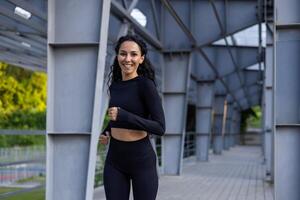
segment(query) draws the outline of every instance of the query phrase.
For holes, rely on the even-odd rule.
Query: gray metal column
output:
[[[240,144],[241,136],[240,128],[241,122],[241,113],[238,109],[237,111],[235,125],[235,145],[239,145]]]
[[[233,105],[232,116],[231,124],[230,129],[230,147],[234,147],[236,143],[236,132],[237,116],[237,109],[236,105]]]
[[[164,95],[163,102],[166,119],[166,132],[163,138],[162,143],[162,159],[163,173],[171,175],[180,175],[182,168],[182,164],[184,145],[185,132],[186,118],[188,99],[188,93],[191,63],[191,57],[189,53],[179,53],[177,54],[173,53],[172,55],[168,54],[164,55],[164,68],[163,75],[164,73],[163,82],[164,82],[163,95]]]
[[[233,103],[231,102],[227,102],[226,107],[226,117],[225,124],[224,141],[224,150],[229,150],[231,145],[230,144],[230,138],[231,136],[230,129],[232,121],[233,107]]]
[[[275,132],[275,145],[276,149],[275,160],[275,195],[277,200],[300,200],[300,158],[299,154],[300,150],[300,70],[300,14],[299,16],[300,1],[296,0],[288,0],[282,1],[276,0],[274,7],[274,18],[275,30],[274,34],[275,64],[275,117],[276,115],[275,123],[276,127]]]
[[[221,154],[223,149],[223,134],[222,136],[223,130],[223,124],[224,110],[224,106],[226,95],[224,94],[217,94],[216,96],[215,94],[214,107],[214,112],[213,131],[213,136],[212,134],[213,140],[213,150],[214,154]]]
[[[264,163],[266,160],[266,144],[267,146],[265,130],[266,112],[266,105],[265,88],[265,74],[264,72],[263,89],[263,90],[261,102],[261,124],[262,130],[260,136],[261,143],[261,147],[262,153],[264,157]]]
[[[270,181],[272,181],[274,176],[273,172],[274,168],[273,166],[274,146],[274,108],[273,95],[274,95],[273,88],[273,66],[274,68],[273,61],[274,58],[273,53],[273,34],[269,28],[267,28],[267,43],[266,48],[265,71],[264,94],[264,146],[264,150],[266,165],[266,179]]]
[[[211,131],[212,123],[212,110],[214,95],[214,82],[212,79],[211,81],[205,80],[198,80],[197,83],[197,94],[196,117],[196,155],[197,161],[208,161],[209,149],[209,145],[210,141],[209,140]]]
[[[231,114],[231,120],[229,126],[229,148],[233,147],[234,143],[234,139],[232,138],[234,138],[233,133],[233,126],[235,118],[234,106],[234,102],[232,105]]]
[[[92,200],[92,196],[93,192],[97,145],[100,132],[101,108],[101,103],[107,40],[108,25],[110,9],[110,1],[104,1],[92,0],[87,4],[84,0],[72,1],[54,1],[48,1],[48,88],[47,111],[47,158],[46,171],[47,175],[46,186],[46,200],[58,200],[62,199],[67,200]]]

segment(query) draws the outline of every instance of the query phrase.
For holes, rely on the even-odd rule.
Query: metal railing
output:
[[[45,146],[32,146],[30,147],[0,148],[0,185],[12,183],[16,182],[16,181],[34,176],[45,175],[45,163],[46,151]],[[100,186],[103,182],[102,178],[103,176],[103,170],[107,147],[99,145],[98,149],[96,165],[95,180],[95,186]],[[195,155],[195,132],[186,132],[185,138],[184,149],[184,158],[186,158]],[[161,166],[162,164],[161,154],[162,150],[162,138],[154,136],[153,140],[155,143],[156,152],[158,159],[158,165]],[[35,135],[35,133],[32,134]]]
[[[20,147],[4,148],[0,148],[0,185],[6,185],[14,183],[20,180],[30,178],[36,176],[45,176],[45,146],[32,146],[28,147]]]
[[[196,144],[196,137],[195,132],[186,132],[185,139],[184,148],[184,152],[183,157],[186,158],[192,156],[196,155],[195,154]]]

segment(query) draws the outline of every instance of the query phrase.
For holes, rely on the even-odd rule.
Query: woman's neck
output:
[[[134,75],[125,76],[127,75],[122,75],[122,80],[124,81],[132,79],[138,76],[138,74],[132,74]]]

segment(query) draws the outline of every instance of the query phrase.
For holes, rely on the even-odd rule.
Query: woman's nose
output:
[[[131,56],[129,55],[128,54],[125,58],[126,61],[130,61],[131,60]]]

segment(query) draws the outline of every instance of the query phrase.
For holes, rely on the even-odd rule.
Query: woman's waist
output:
[[[112,127],[111,129],[111,133],[112,137],[113,137],[118,140],[125,141],[134,141],[139,140],[147,136],[147,132],[142,130],[137,130],[124,128],[120,128]]]
[[[132,141],[128,140],[127,141],[121,138],[117,138],[115,133],[117,132],[117,134],[122,134],[122,132],[118,132],[118,130],[114,130],[112,129],[110,142],[109,149],[110,154],[114,155],[115,156],[123,158],[130,157],[139,157],[144,156],[153,150],[150,140],[146,132],[142,132],[146,134],[144,135],[140,138]],[[123,132],[127,135],[129,133]],[[132,130],[130,131],[134,131],[136,130]]]

